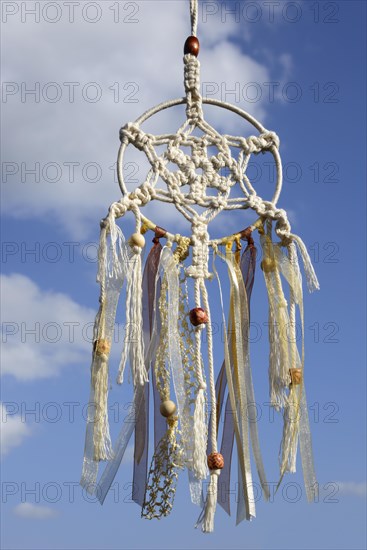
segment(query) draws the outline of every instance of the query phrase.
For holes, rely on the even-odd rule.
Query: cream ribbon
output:
[[[244,365],[244,356],[242,342],[241,317],[240,294],[238,282],[235,270],[230,259],[224,256],[216,249],[214,249],[213,270],[218,283],[222,310],[223,326],[226,326],[223,304],[223,298],[219,275],[215,266],[215,256],[217,255],[226,262],[230,278],[234,309],[237,322],[235,324],[235,336],[237,345],[235,352],[235,380],[232,373],[229,347],[227,334],[224,330],[224,354],[228,388],[233,415],[238,457],[240,482],[239,497],[237,507],[237,525],[244,519],[251,519],[256,516],[252,479],[250,459],[249,440],[247,417],[248,410],[246,389],[243,369],[238,368],[238,365]]]

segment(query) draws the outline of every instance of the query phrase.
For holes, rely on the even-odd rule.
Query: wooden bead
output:
[[[201,324],[205,324],[208,323],[208,316],[205,310],[199,307],[192,309],[189,313],[190,321],[193,326],[197,326]]]
[[[199,53],[200,47],[199,40],[194,36],[189,36],[186,40],[184,47],[184,54],[191,54],[197,57]]]
[[[167,418],[168,418],[174,415],[177,409],[176,405],[173,401],[169,400],[166,400],[161,403],[160,407],[160,411],[161,415]]]
[[[224,466],[224,459],[222,455],[218,452],[214,452],[214,453],[209,454],[207,458],[207,463],[210,470],[222,469]]]
[[[275,260],[274,259],[269,257],[265,257],[261,262],[261,268],[263,271],[267,273],[272,272],[275,270],[276,266]]]
[[[94,349],[97,355],[108,355],[110,351],[111,346],[108,340],[104,339],[99,339],[94,342]]]
[[[302,369],[298,368],[291,368],[289,372],[290,372],[291,380],[291,384],[294,385],[300,385],[302,381]]]
[[[138,246],[139,248],[143,248],[145,245],[145,240],[144,236],[140,233],[133,233],[130,238],[129,240],[129,244],[132,246]]]

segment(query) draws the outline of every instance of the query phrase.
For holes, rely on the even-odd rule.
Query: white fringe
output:
[[[214,521],[217,502],[218,484],[218,478],[220,474],[220,470],[210,470],[210,482],[208,488],[206,501],[203,509],[195,526],[197,529],[200,525],[203,533],[210,533],[214,531]]]
[[[192,470],[196,479],[206,479],[208,472],[206,448],[207,450],[207,436],[208,428],[207,430],[206,405],[205,391],[203,388],[199,388],[196,399],[194,415],[193,436],[193,463]]]
[[[279,338],[279,331],[274,327],[275,321],[271,307],[269,307],[268,321],[269,327],[269,340],[270,344],[269,349],[269,372],[268,370],[269,380],[270,398],[271,406],[278,410],[279,410],[286,405],[285,385],[282,379],[282,373],[279,349],[280,345]]]
[[[321,289],[315,272],[309,255],[306,247],[301,238],[296,235],[290,235],[294,241],[297,245],[303,260],[304,267],[308,289],[311,292]]]
[[[284,421],[283,432],[279,456],[280,468],[281,476],[286,472],[295,473],[296,471],[296,464],[298,443],[299,431],[299,417],[300,412],[297,405],[297,397],[291,389],[288,402],[284,409]]]
[[[108,460],[113,457],[112,445],[110,436],[108,416],[108,356],[101,356],[99,365],[95,364],[95,370],[93,373],[94,395],[95,412],[94,421],[94,431],[93,435],[94,447],[94,461]]]

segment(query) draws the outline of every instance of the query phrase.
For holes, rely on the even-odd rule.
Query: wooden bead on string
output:
[[[202,324],[207,324],[209,319],[207,314],[205,310],[200,307],[197,307],[190,310],[189,315],[190,321],[193,326],[198,326]]]
[[[194,36],[189,36],[186,40],[184,47],[184,54],[191,54],[197,57],[199,53],[200,47],[199,40]]]
[[[143,248],[145,245],[145,240],[144,236],[140,233],[133,233],[129,239],[129,242],[130,246],[138,246],[139,248]]]
[[[109,341],[105,339],[99,339],[94,342],[94,349],[96,354],[99,355],[108,355],[110,351],[111,345]]]
[[[300,385],[302,381],[302,369],[300,368],[292,368],[290,369],[291,383],[293,385]]]
[[[269,257],[265,257],[261,262],[261,269],[266,273],[272,272],[275,270],[276,266],[275,260],[274,259]]]
[[[209,470],[214,470],[223,469],[224,465],[224,458],[221,453],[217,452],[212,452],[214,453],[209,454],[207,458],[207,462]]]
[[[169,400],[166,400],[161,403],[160,408],[160,412],[163,417],[168,418],[175,414],[177,409],[176,405],[173,401]]]

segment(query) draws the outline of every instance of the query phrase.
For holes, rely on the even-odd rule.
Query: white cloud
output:
[[[342,482],[338,481],[336,484],[339,490],[339,492],[346,495],[350,495],[365,498],[367,494],[367,482]]]
[[[37,505],[32,503],[25,502],[21,503],[14,508],[14,513],[19,517],[27,519],[44,520],[52,519],[58,516],[58,512],[55,510],[49,507]]]
[[[29,427],[22,420],[20,416],[7,414],[6,407],[0,402],[0,443],[1,455],[6,455],[15,447],[17,447],[22,444],[23,440],[30,435],[31,431]]]
[[[94,319],[95,312],[78,304],[65,294],[42,290],[27,276],[15,274],[1,276],[1,281],[3,309],[3,345],[1,375],[11,375],[20,380],[30,380],[50,377],[58,375],[62,368],[80,363],[84,364],[89,355],[91,347],[92,323]]]
[[[40,219],[57,224],[74,239],[88,238],[112,201],[121,197],[112,169],[119,145],[118,128],[129,120],[133,120],[147,108],[164,100],[183,95],[182,47],[189,30],[188,2],[138,2],[139,12],[131,15],[129,10],[120,10],[120,23],[114,23],[114,14],[109,3],[99,3],[103,15],[96,24],[87,23],[80,16],[82,7],[76,8],[74,23],[69,23],[65,6],[61,2],[62,18],[55,24],[47,23],[41,15],[40,23],[34,23],[31,15],[22,23],[20,13],[9,18],[4,28],[4,47],[3,82],[14,82],[20,91],[13,96],[9,95],[3,105],[3,126],[6,143],[3,147],[3,163],[14,162],[17,173],[6,178],[3,185],[4,213],[21,220]],[[242,92],[244,82],[266,82],[271,80],[268,68],[243,53],[231,39],[242,37],[247,23],[238,24],[229,15],[223,23],[219,13],[209,17],[207,23],[200,22],[202,77],[206,82],[216,82],[219,87],[216,97],[222,98],[226,91],[239,83],[241,87],[241,105],[246,105]],[[182,111],[171,110],[158,118],[154,128],[177,128],[182,118]],[[243,122],[218,109],[216,122],[228,131],[243,131]],[[82,98],[84,86],[95,81],[101,89],[101,101],[91,103]],[[49,82],[57,82],[62,98],[54,103],[44,100],[42,91]],[[264,98],[245,107],[264,122],[266,113]],[[38,81],[41,90],[39,104],[29,95],[21,102],[21,87],[33,88]],[[100,179],[94,183],[90,181],[94,176],[93,170],[82,172],[88,162],[96,162],[100,168]],[[39,162],[40,182],[24,171],[33,168]],[[75,82],[75,101],[70,103],[68,82]],[[70,162],[76,162],[74,180],[70,182]],[[20,39],[27,46],[18,56]],[[176,211],[171,211],[176,221],[180,219]],[[56,168],[46,168],[51,162],[56,163]],[[138,20],[134,25],[127,22],[134,18]],[[120,100],[115,104],[117,88]],[[144,170],[140,170],[139,176],[144,176]],[[235,101],[229,94],[227,100]],[[48,17],[54,16],[51,9]]]

